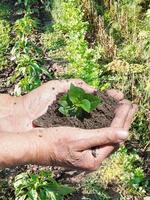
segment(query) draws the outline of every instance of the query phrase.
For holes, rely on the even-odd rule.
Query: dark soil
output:
[[[47,112],[43,115],[37,119],[33,121],[34,126],[39,127],[47,128],[48,127],[68,126],[73,127],[77,127],[87,129],[94,129],[98,128],[109,127],[114,117],[114,112],[116,108],[117,104],[117,101],[111,97],[104,93],[97,92],[96,95],[100,97],[102,99],[102,103],[93,111],[90,114],[85,112],[83,117],[79,119],[75,117],[66,117],[61,114],[58,110],[59,106],[57,102],[58,102],[58,99],[64,94],[59,94],[57,97],[56,101],[54,102],[52,106],[49,106]]]

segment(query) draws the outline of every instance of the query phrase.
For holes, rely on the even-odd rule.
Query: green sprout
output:
[[[67,94],[66,94],[60,98],[58,104],[59,102],[60,107],[59,108],[59,112],[68,117],[68,116],[72,116],[81,117],[84,112],[90,113],[92,110],[96,109],[97,105],[101,103],[101,99],[98,97],[92,94],[87,93],[81,88],[77,87],[72,84],[71,84],[70,88]]]

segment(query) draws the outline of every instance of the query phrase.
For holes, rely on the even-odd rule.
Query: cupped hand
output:
[[[46,112],[49,105],[51,105],[56,98],[57,94],[61,93],[65,93],[70,88],[70,84],[73,83],[73,84],[82,88],[88,92],[91,93],[95,91],[96,90],[92,87],[88,85],[83,81],[76,79],[72,79],[68,80],[56,80],[50,81],[36,89],[24,96],[20,97],[11,97],[7,95],[1,95],[0,98],[0,130],[2,131],[13,132],[18,131],[25,132],[30,130],[34,128],[32,123],[34,119],[36,119],[42,115]],[[123,99],[123,94],[115,90],[111,90],[107,93],[120,101]],[[126,107],[125,110],[127,111]]]
[[[85,83],[86,82],[76,79],[71,79],[69,80],[53,80],[46,83],[24,96],[20,97],[11,97],[8,95],[0,95],[0,130],[2,131],[9,132],[13,132],[18,131],[25,132],[30,130],[33,129],[32,121],[37,118],[44,114],[47,110],[49,105],[51,105],[56,98],[56,97],[59,93],[63,93],[67,92],[70,87],[71,82],[72,83],[77,86],[82,88],[88,92],[91,93],[95,91],[96,90]]]
[[[111,90],[108,93],[108,94],[121,101],[116,111],[115,119],[112,122],[111,127],[107,128],[98,129],[92,130],[86,130],[77,128],[67,127],[63,127],[43,129],[34,129],[34,137],[38,139],[36,145],[34,143],[34,148],[38,150],[35,151],[37,152],[34,158],[34,163],[42,165],[66,166],[68,167],[92,171],[98,169],[102,162],[115,150],[118,145],[126,140],[128,136],[128,131],[132,121],[133,121],[133,117],[137,109],[137,105],[132,105],[130,101],[126,100],[122,100],[123,98],[122,93]],[[95,156],[91,149],[95,148]],[[35,141],[35,139],[32,140]]]
[[[53,164],[55,165],[66,166],[83,169],[92,170],[97,169],[104,159],[110,155],[115,149],[118,144],[123,142],[127,137],[127,132],[133,119],[134,114],[137,110],[137,106],[132,104],[127,100],[125,100],[123,94],[115,90],[108,91],[108,95],[112,96],[119,101],[119,105],[115,112],[115,117],[112,122],[111,127],[95,130],[86,130],[75,128],[68,127],[64,127],[44,129],[33,128],[32,121],[40,116],[45,113],[49,105],[51,105],[56,98],[57,94],[65,92],[69,89],[71,82],[77,86],[81,87],[88,92],[94,92],[95,90],[82,81],[77,80],[61,81],[51,81],[47,83],[36,89],[27,95],[22,97],[16,98],[14,97],[13,99],[8,96],[0,96],[0,100],[2,107],[0,109],[1,110],[0,115],[0,129],[6,132],[26,132],[21,136],[25,135],[26,139],[29,132],[29,142],[31,147],[31,151],[35,152],[33,157],[34,158],[30,159],[31,163],[43,165],[49,165]],[[94,153],[90,150],[94,148],[95,149]]]

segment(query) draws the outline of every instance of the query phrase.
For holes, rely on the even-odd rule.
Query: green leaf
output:
[[[81,99],[82,100],[85,93],[83,89],[75,86],[72,84],[71,84],[69,92],[68,91],[69,99],[70,99],[72,103],[76,105],[76,104],[80,104]]]
[[[66,116],[69,116],[69,109],[68,109],[65,107],[61,107],[57,110],[59,110],[59,112]]]
[[[86,98],[89,102],[90,100],[91,106],[91,112],[93,110],[102,102],[100,98],[94,95],[90,94],[85,94],[85,100]]]
[[[89,113],[96,108],[99,103],[101,102],[99,97],[95,96],[96,95],[86,93],[82,88],[77,87],[72,84],[71,84],[70,88],[67,94],[66,94],[60,98],[59,102],[60,106],[59,111],[66,116],[72,116],[81,117],[82,113],[83,110]]]
[[[33,200],[37,200],[38,198],[38,194],[36,190],[32,189],[30,190],[32,191],[28,192],[28,196]]]
[[[89,100],[85,99],[81,101],[80,105],[82,109],[89,113],[91,110],[91,104]]]
[[[57,188],[58,193],[64,196],[69,195],[67,194],[71,194],[75,192],[75,189],[72,187],[67,186],[59,185],[58,190]]]
[[[48,184],[48,186],[44,188],[47,190],[47,191],[56,193],[57,195],[57,193],[61,195],[61,196],[65,196],[74,192],[75,192],[75,189],[71,187],[59,184],[60,183],[51,183],[53,184]]]
[[[39,193],[40,200],[45,200],[46,198],[46,192],[43,190],[42,189]]]
[[[58,102],[60,105],[66,107],[68,104],[67,99],[67,95],[65,95],[61,97]]]

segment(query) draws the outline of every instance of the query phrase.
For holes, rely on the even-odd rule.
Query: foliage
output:
[[[134,195],[137,200],[138,196],[143,197],[145,193],[149,186],[148,180],[146,180],[146,176],[142,168],[143,163],[141,159],[136,152],[128,153],[127,152],[127,151],[123,146],[118,152],[113,155],[106,161],[104,163],[100,169],[97,173],[93,175],[98,182],[106,189],[108,185],[115,184],[121,186],[117,188],[117,190],[120,194],[122,198],[120,199],[126,198],[127,200],[129,196]]]
[[[10,42],[10,27],[9,22],[8,22],[5,20],[0,20],[0,36],[1,34],[0,41],[0,71],[5,65],[6,67],[7,61],[5,58],[5,55],[9,46]]]
[[[84,111],[88,113],[89,113],[97,107],[100,102],[100,99],[92,94],[87,93],[81,88],[77,87],[72,84],[71,84],[70,88],[67,94],[66,94],[59,99],[59,106],[60,104],[59,110],[63,115],[68,116],[74,116],[81,117]]]
[[[53,55],[53,48],[56,52],[62,51],[62,44],[64,44],[62,59],[65,59],[68,63],[68,76],[75,76],[81,78],[87,82],[95,86],[98,86],[98,77],[99,69],[97,61],[98,56],[98,52],[93,48],[89,48],[88,43],[85,38],[87,27],[88,29],[88,23],[82,19],[84,14],[81,10],[80,1],[74,1],[71,0],[67,1],[60,1],[59,7],[55,5],[53,7],[52,13],[54,20],[54,24],[50,33],[43,34],[42,39],[44,41],[47,41],[42,44],[46,47],[48,42],[48,52],[50,46],[50,50],[49,55]],[[60,42],[60,37],[62,38],[61,43]],[[54,43],[51,42],[54,41]],[[57,46],[57,51],[56,50]]]
[[[16,176],[14,182],[15,193],[16,197],[15,199],[18,200],[22,199],[35,200],[43,200],[48,199],[59,200],[63,200],[65,196],[74,192],[74,189],[70,187],[66,186],[63,185],[55,181],[55,180],[51,171],[42,171],[44,170],[40,171],[39,170],[38,174],[22,173]]]
[[[38,3],[40,1],[38,0],[18,0],[18,4],[22,4],[23,2],[26,12],[26,14],[31,14],[33,10],[32,9],[32,4]]]
[[[26,17],[26,14],[23,18],[19,19],[15,22],[14,27],[13,27],[17,37],[20,38],[22,38],[27,37],[32,35],[37,27],[38,23],[37,25],[37,20],[32,19],[31,17],[27,15]]]
[[[139,110],[133,126],[134,137],[138,140],[141,145],[146,145],[149,140],[149,130],[148,126],[149,126],[146,116],[149,110],[149,101],[150,95],[148,91],[148,87],[150,76],[150,66],[145,64],[131,64],[124,60],[122,60],[116,59],[109,63],[103,71],[103,73],[101,77],[101,83],[103,88],[105,84],[108,88],[112,88],[114,87],[122,91],[130,100],[139,105]],[[109,71],[109,75],[106,76],[105,74],[108,74]]]
[[[41,57],[42,57],[41,52],[42,54],[41,49],[34,45],[33,40],[34,42],[35,38],[30,38],[35,31],[38,23],[36,19],[35,20],[30,17],[31,16],[26,15],[21,19],[17,20],[15,24],[14,25],[14,31],[16,35],[15,42],[14,46],[11,51],[12,57],[11,59],[16,62],[17,66],[15,75],[13,76],[11,80],[15,81],[16,77],[21,76],[19,75],[23,76],[23,77],[16,86],[14,92],[16,95],[20,95],[20,94],[31,90],[41,85],[40,75],[44,74],[49,77],[49,80],[51,77],[48,71],[42,66]]]
[[[9,19],[11,12],[9,6],[9,4],[3,3],[0,2],[0,19],[5,19],[5,20]]]
[[[21,87],[22,91],[30,91],[39,86],[40,84],[41,86],[41,80],[39,78],[42,73],[45,74],[51,78],[49,74],[46,69],[38,64],[37,61],[28,56],[29,55],[23,54],[25,55],[20,56],[18,60],[17,61],[18,64],[16,69],[17,73],[15,75],[17,76],[21,74],[25,77],[24,78],[20,80],[19,85]],[[17,93],[18,95],[20,94],[18,93]]]
[[[83,199],[86,200],[93,200],[91,199],[98,200],[110,200],[110,197],[106,190],[107,189],[104,189],[100,183],[98,181],[96,177],[91,175],[92,176],[88,176],[85,180],[82,186],[83,194]]]

